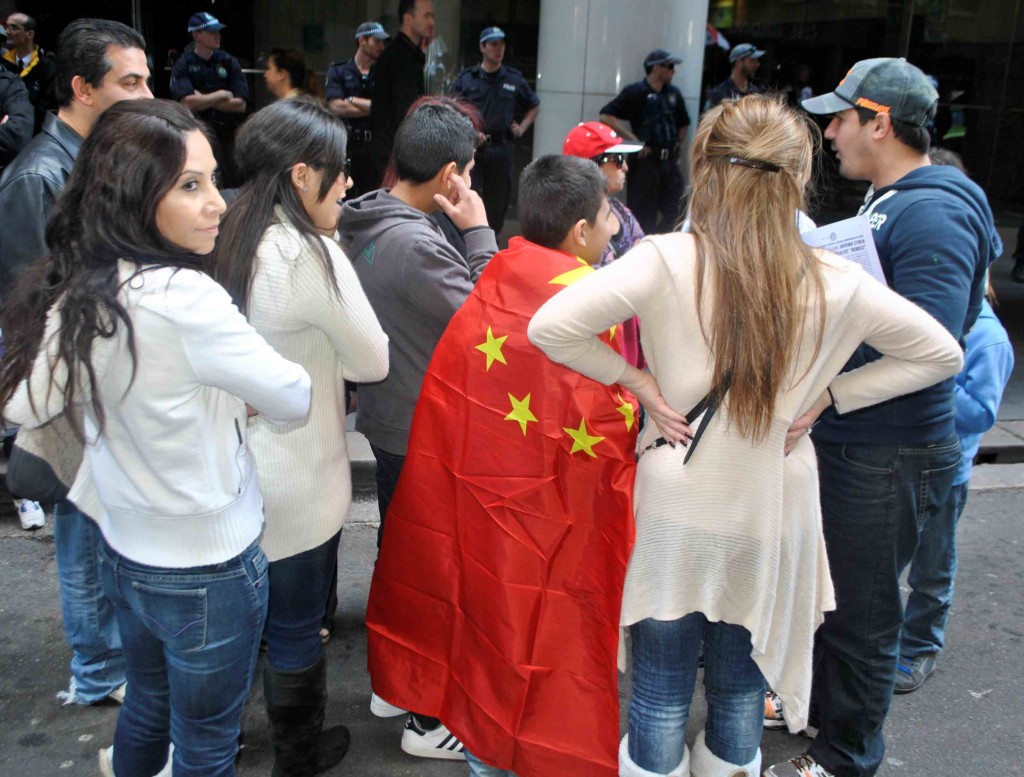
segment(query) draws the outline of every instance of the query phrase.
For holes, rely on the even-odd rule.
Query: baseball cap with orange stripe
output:
[[[876,58],[858,61],[849,71],[833,92],[803,100],[802,107],[812,114],[832,114],[855,107],[862,107],[878,113],[888,113],[891,117],[921,128],[933,117],[938,94],[926,75],[918,68],[902,58]]]

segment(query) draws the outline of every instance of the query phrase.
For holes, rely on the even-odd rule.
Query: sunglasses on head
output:
[[[605,154],[597,157],[593,160],[600,166],[610,162],[614,163],[617,168],[621,169],[626,163],[625,155],[621,153],[615,153],[611,154]]]

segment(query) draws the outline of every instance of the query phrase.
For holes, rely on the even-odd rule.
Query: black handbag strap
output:
[[[720,392],[711,391],[700,400],[685,416],[688,422],[704,413],[701,421],[689,445],[684,461],[684,465],[688,462],[695,450],[704,432],[715,414],[731,383],[731,374],[727,373],[722,382],[722,387]],[[645,453],[669,443],[664,437],[660,437],[644,448],[638,455],[638,459]]]

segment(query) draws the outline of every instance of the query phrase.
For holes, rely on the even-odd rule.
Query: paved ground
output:
[[[1024,661],[1024,530],[1020,507],[1024,489],[1003,487],[973,492],[962,524],[960,582],[946,649],[935,676],[920,692],[895,699],[888,727],[889,749],[881,777],[962,777],[966,775],[1022,775],[1020,733],[1024,726],[1024,676],[1019,669]],[[95,775],[97,748],[110,743],[118,707],[62,707],[54,695],[66,685],[69,652],[62,637],[51,528],[32,534],[22,532],[10,512],[0,518],[0,683],[0,774],[34,777]],[[331,698],[327,721],[347,723],[354,733],[351,753],[334,773],[375,777],[463,775],[467,770],[460,764],[414,760],[398,750],[402,719],[375,719],[368,711],[369,684],[365,669],[365,631],[362,620],[375,550],[375,529],[366,522],[377,510],[372,500],[357,504],[355,517],[363,519],[344,531],[341,552],[339,634],[328,646]],[[241,777],[270,774],[270,754],[258,682],[244,716],[248,745],[239,767]],[[766,764],[800,753],[806,740],[770,731],[762,741]],[[691,725],[690,740],[705,715],[698,702]],[[624,704],[628,698],[628,676],[621,685]]]

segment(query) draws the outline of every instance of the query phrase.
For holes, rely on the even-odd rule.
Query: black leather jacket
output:
[[[0,118],[6,117],[6,121],[0,124],[0,169],[9,164],[31,139],[34,119],[34,110],[27,91],[19,76],[4,70],[0,70]]]
[[[47,252],[45,237],[46,219],[55,200],[64,187],[83,141],[82,137],[53,113],[48,113],[44,120],[42,132],[35,137],[3,172],[0,182],[0,211],[3,215],[3,223],[0,227],[0,298],[8,290],[16,274],[27,265]]]

